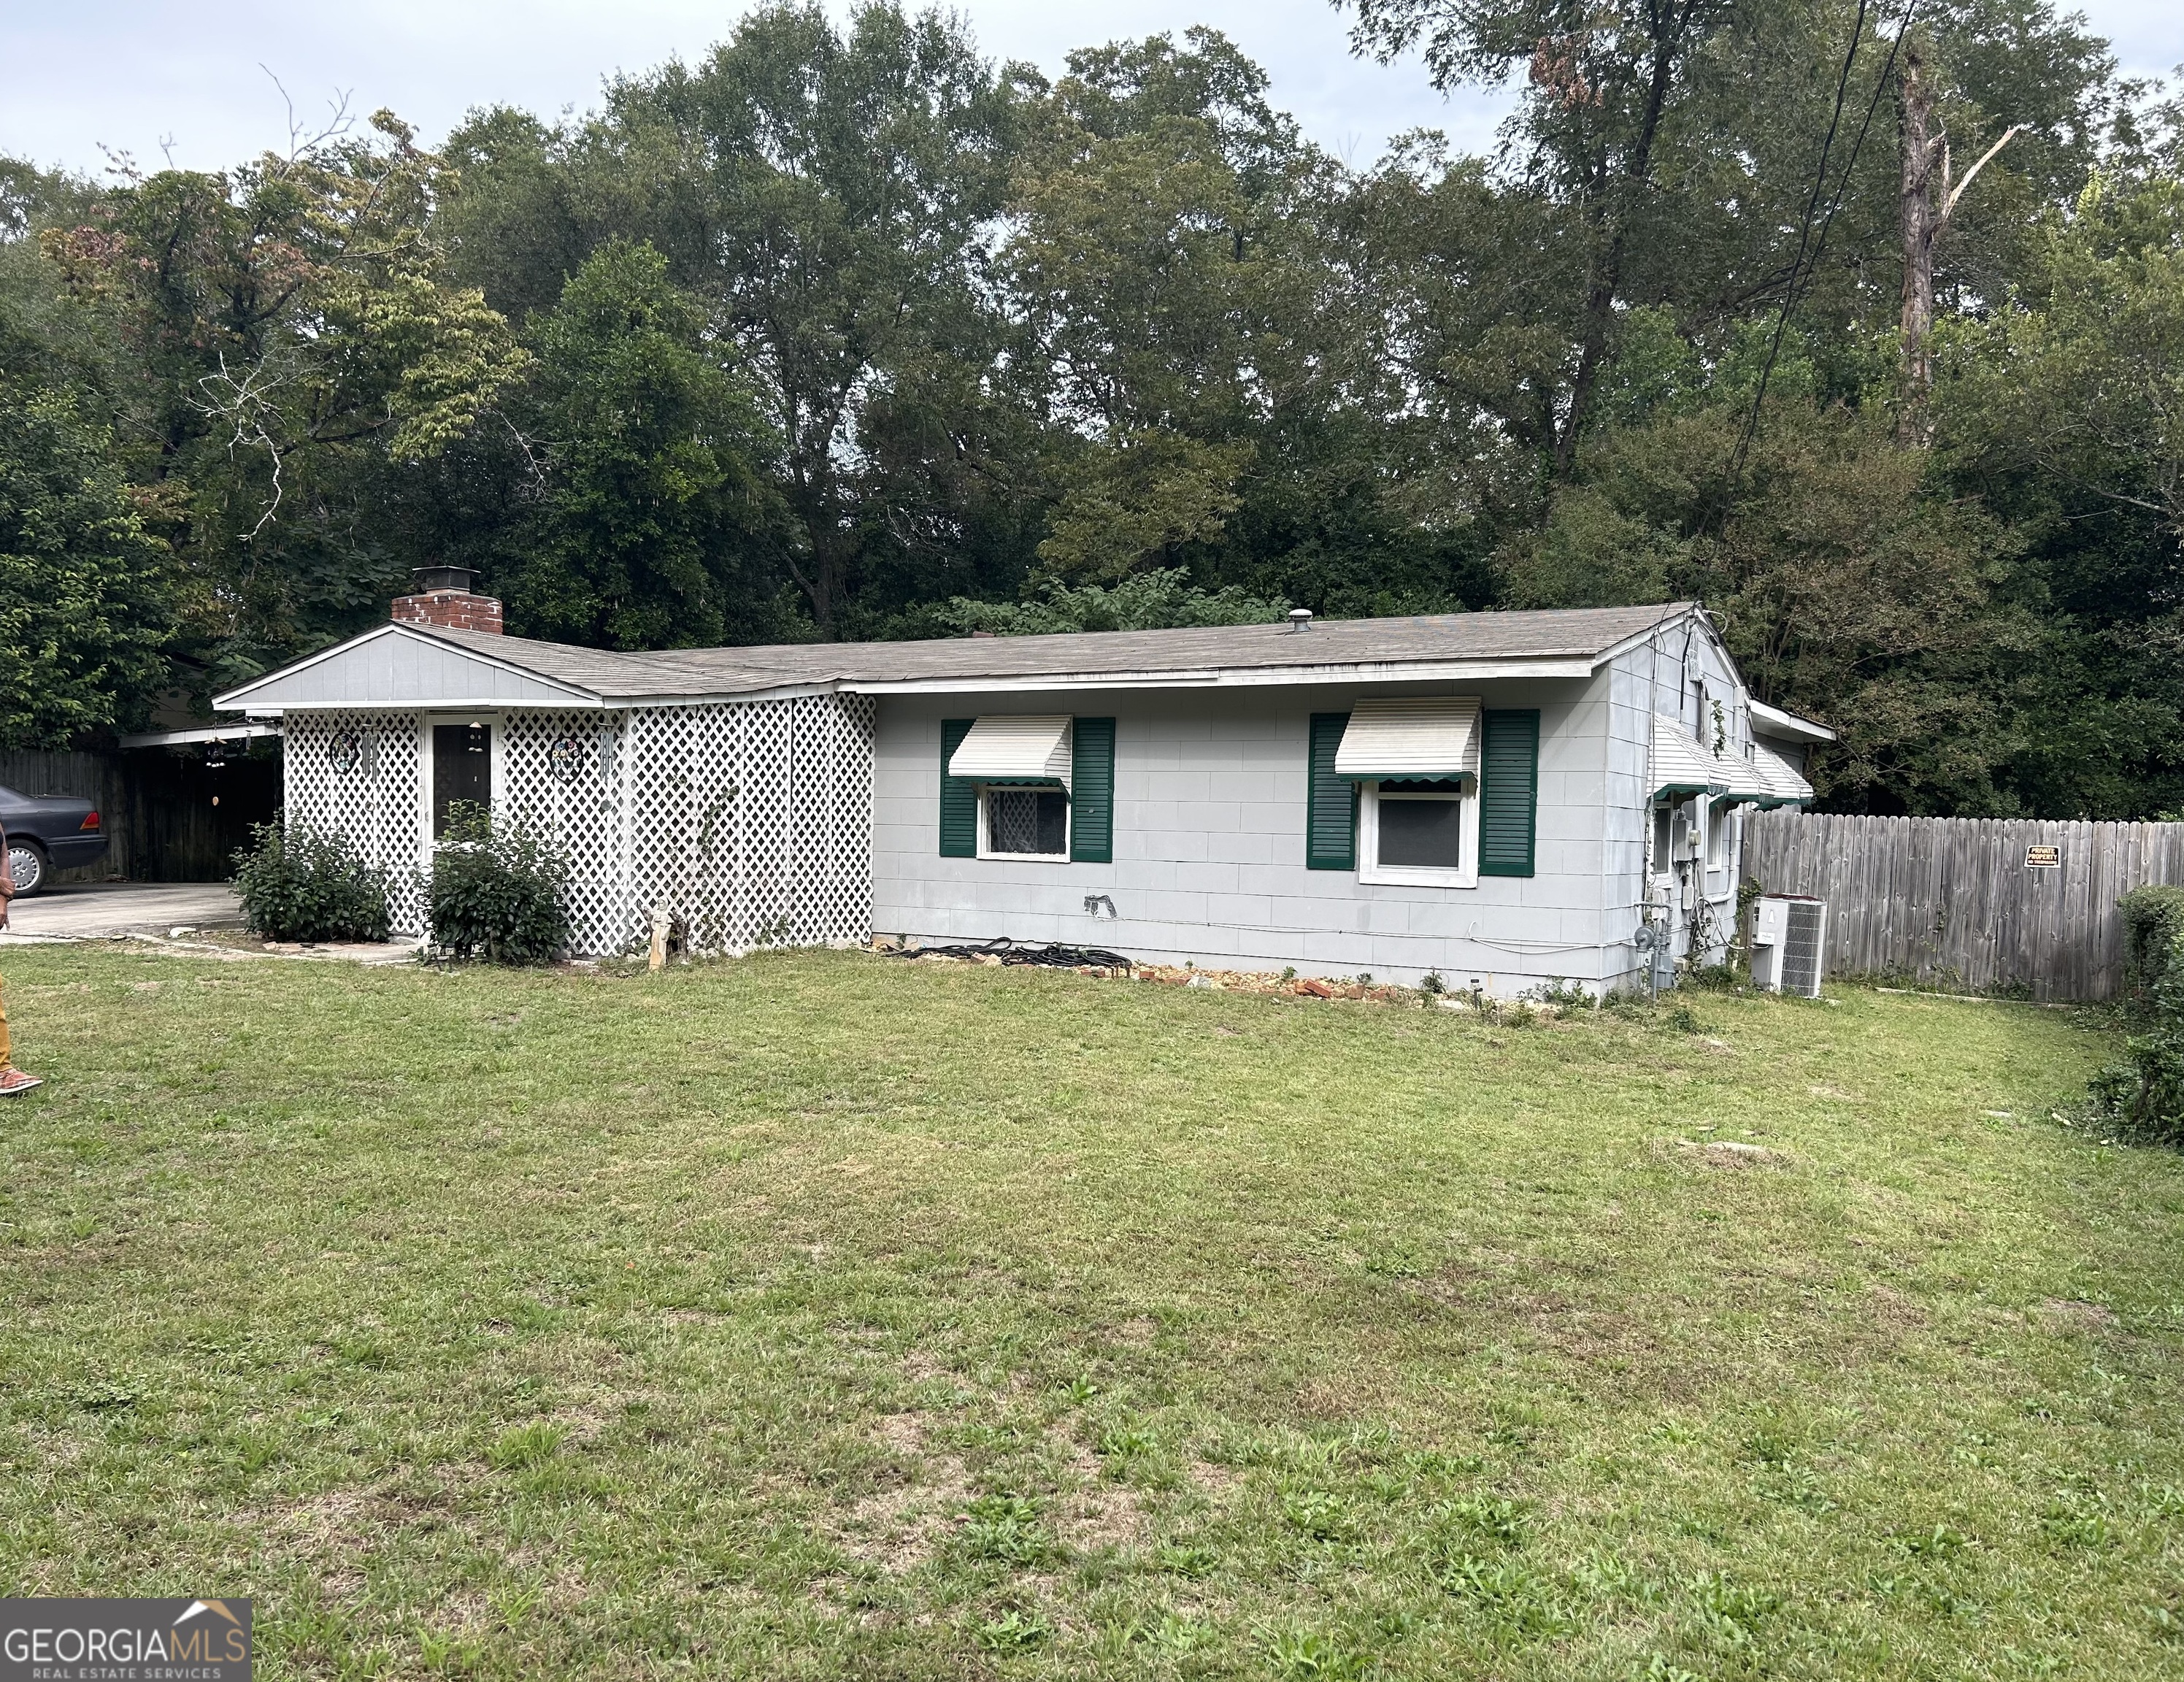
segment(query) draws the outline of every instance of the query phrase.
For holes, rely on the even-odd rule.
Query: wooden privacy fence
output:
[[[1829,902],[1825,963],[1830,974],[1894,973],[1971,991],[2028,989],[2035,999],[2084,1000],[2112,997],[2120,984],[2123,938],[2116,901],[2126,891],[2147,883],[2184,884],[2184,824],[1881,817],[1803,814],[1781,809],[1758,815],[1746,829],[1745,872],[1768,892],[1814,895]],[[2053,865],[2038,868],[2027,860],[2048,857],[2053,849]]]

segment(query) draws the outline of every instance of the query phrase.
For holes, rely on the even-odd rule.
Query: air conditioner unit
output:
[[[1756,901],[1752,950],[1752,970],[1754,985],[1766,990],[1791,993],[1808,998],[1819,997],[1825,966],[1825,901],[1808,896],[1767,895]]]

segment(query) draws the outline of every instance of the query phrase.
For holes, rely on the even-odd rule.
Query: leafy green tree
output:
[[[2040,649],[2011,674],[2010,704],[2024,721],[2011,772],[2033,810],[2067,816],[2147,816],[2184,805],[2184,620],[2177,590],[2184,560],[2184,181],[2159,172],[2142,180],[2095,178],[2072,203],[2040,219],[2040,261],[1985,319],[1954,321],[1942,335],[1935,411],[1939,460],[1961,493],[1978,495],[2022,531],[2028,552],[2009,584],[2014,598],[2043,627]]]
[[[83,309],[102,316],[134,365],[136,380],[117,397],[116,430],[128,472],[178,517],[178,550],[193,582],[185,645],[210,664],[215,684],[251,673],[366,623],[421,558],[388,550],[378,511],[389,476],[429,459],[465,435],[523,365],[505,321],[474,290],[450,285],[429,223],[445,170],[391,114],[380,113],[369,136],[333,135],[220,176],[170,170],[114,187],[79,220],[43,229],[40,242]]]
[[[931,618],[940,627],[960,634],[979,632],[1005,636],[1108,631],[1126,631],[1277,622],[1290,610],[1287,601],[1254,597],[1239,586],[1208,590],[1194,583],[1186,568],[1138,572],[1109,583],[1072,585],[1050,576],[1028,587],[1020,603],[998,603],[961,598],[932,610]]]
[[[648,238],[666,256],[674,278],[703,302],[714,329],[739,347],[780,448],[776,482],[794,522],[782,559],[821,635],[838,636],[855,616],[857,592],[874,570],[901,561],[939,560],[987,515],[988,486],[1009,480],[989,442],[1010,432],[995,394],[1008,383],[1006,328],[989,275],[992,229],[1005,204],[1020,72],[994,70],[952,18],[872,3],[838,31],[816,6],[774,5],[750,13],[699,66],[675,65],[616,84],[578,152],[577,200],[611,209],[620,231]]]
[[[131,722],[167,676],[164,650],[172,624],[171,557],[166,547],[147,530],[131,490],[114,463],[109,437],[82,417],[67,395],[0,375],[0,741],[12,746],[68,748],[89,732]]]
[[[2012,554],[2012,535],[1977,506],[1928,482],[1925,454],[1897,446],[1886,415],[1791,396],[1770,400],[1741,474],[1729,469],[1747,415],[1743,404],[1716,401],[1663,413],[1648,424],[1610,432],[1537,536],[1510,549],[1508,588],[1513,605],[1563,606],[1699,599],[1712,610],[1755,695],[1832,724],[1842,740],[1816,761],[1816,788],[1837,808],[2007,814],[2018,805],[1997,773],[2011,750],[2010,721],[1992,704],[1996,672],[2034,644],[2034,627],[1994,600],[1993,584]]]
[[[505,585],[515,627],[528,634],[623,649],[717,645],[748,616],[750,577],[761,574],[779,535],[777,497],[763,473],[772,446],[747,381],[706,342],[703,309],[670,281],[665,259],[649,246],[614,242],[599,247],[582,265],[538,332],[535,420],[546,491],[534,534]]]

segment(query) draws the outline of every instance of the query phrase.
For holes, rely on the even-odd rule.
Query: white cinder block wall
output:
[[[1643,965],[1631,941],[1641,915],[1652,820],[1649,777],[1652,719],[1656,713],[1675,722],[1709,749],[1714,741],[1713,703],[1719,702],[1727,754],[1741,759],[1752,740],[1748,694],[1727,652],[1711,631],[1672,627],[1618,656],[1607,669],[1613,748],[1608,811],[1611,860],[1618,893],[1616,927],[1631,986],[1643,982]],[[1676,957],[1686,956],[1695,902],[1704,899],[1716,935],[1705,956],[1714,962],[1722,959],[1735,922],[1736,890],[1741,880],[1741,841],[1748,809],[1741,806],[1709,815],[1708,821],[1730,826],[1730,842],[1724,869],[1680,876],[1668,869],[1658,872],[1653,885],[1669,899]],[[1707,717],[1699,716],[1700,685],[1707,698]]]
[[[1541,714],[1539,803],[1533,877],[1483,877],[1473,889],[1367,885],[1350,873],[1305,867],[1308,716],[1348,710],[1361,693],[1425,693],[1427,685],[881,697],[876,738],[873,931],[928,942],[1009,938],[1106,947],[1147,960],[1329,976],[1370,972],[1376,978],[1411,983],[1436,970],[1451,984],[1509,996],[1550,977],[1613,987],[1630,977],[1644,842],[1644,777],[1650,727],[1630,672],[1618,664],[1585,679],[1483,682],[1462,687],[1491,708],[1537,707]],[[1104,865],[944,858],[938,851],[941,720],[998,713],[1061,713],[1116,718],[1114,862]],[[1096,920],[1084,906],[1092,894],[1112,899],[1117,918]]]

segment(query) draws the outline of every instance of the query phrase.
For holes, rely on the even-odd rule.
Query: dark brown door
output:
[[[492,732],[489,725],[481,723],[433,726],[432,834],[436,840],[445,835],[450,806],[460,801],[489,806],[492,800]]]

